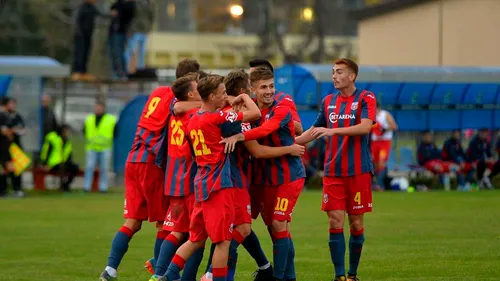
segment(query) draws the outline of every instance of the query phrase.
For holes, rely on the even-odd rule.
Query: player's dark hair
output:
[[[483,127],[479,129],[479,132],[484,132],[488,133],[489,131],[489,129],[485,127]]]
[[[357,77],[359,72],[359,68],[357,64],[353,61],[349,59],[345,58],[340,58],[336,60],[335,60],[334,64],[346,65],[355,75],[354,81],[355,81]]]
[[[431,134],[431,131],[429,130],[424,130],[423,132],[422,130],[422,135],[429,134]]]
[[[211,74],[199,81],[197,89],[203,101],[207,101],[210,94],[214,93],[221,83],[223,83],[224,77],[219,75]]]
[[[98,105],[105,107],[106,107],[106,105],[104,101],[100,99],[97,99],[95,104]]]
[[[185,58],[179,62],[176,68],[176,78],[178,78],[182,77],[191,72],[199,72],[200,68],[200,65],[197,60]]]
[[[4,106],[5,106],[13,99],[9,97],[4,97],[2,98],[1,99],[1,105]]]
[[[240,89],[244,89],[248,88],[249,79],[249,75],[242,69],[236,69],[229,72],[225,78],[224,77],[224,82],[226,89],[227,94],[231,96],[238,96],[240,92]]]
[[[250,80],[252,84],[253,84],[259,81],[264,80],[272,79],[274,78],[274,74],[273,73],[270,69],[263,67],[257,67],[250,75]]]
[[[263,59],[254,59],[249,62],[249,66],[252,67],[264,67],[269,68],[273,73],[274,71],[272,64],[267,60]]]
[[[177,100],[182,101],[187,101],[188,99],[188,93],[190,92],[192,83],[194,80],[195,82],[197,77],[192,75],[186,75],[186,76],[176,79],[172,84],[171,88]]]
[[[199,73],[199,76],[200,81],[203,77],[204,78],[208,76],[208,73],[204,72],[206,71],[201,70],[197,72]]]

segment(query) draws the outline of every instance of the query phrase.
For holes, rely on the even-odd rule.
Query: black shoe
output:
[[[254,277],[254,281],[272,281],[276,280],[273,276],[273,269],[271,265],[269,268],[263,270],[259,270],[255,271],[253,275]]]
[[[360,280],[356,275],[352,275],[348,274],[347,281],[360,281]]]

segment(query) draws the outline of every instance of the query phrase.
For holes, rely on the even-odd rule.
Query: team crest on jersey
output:
[[[324,194],[323,197],[323,202],[326,203],[328,202],[328,194]]]
[[[230,233],[232,233],[234,228],[234,224],[231,224],[229,230]]]
[[[252,215],[251,214],[251,205],[247,205],[247,210],[248,214]]]
[[[236,114],[238,113],[232,112],[227,112],[226,115],[227,113],[226,118],[226,120],[232,123],[236,121],[238,115]]]
[[[265,119],[266,121],[269,120],[270,116],[270,112],[269,114],[266,114]]]
[[[351,110],[357,110],[358,106],[358,102],[353,102],[351,105]]]

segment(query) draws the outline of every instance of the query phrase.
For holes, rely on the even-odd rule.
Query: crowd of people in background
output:
[[[95,0],[84,0],[77,12],[74,34],[74,44],[75,42],[72,80],[83,80],[90,81],[95,80],[95,76],[91,75],[88,71],[88,61],[91,53],[92,41],[96,18],[101,17],[109,19],[108,38],[108,48],[113,78],[124,80],[130,75],[146,67],[145,61],[147,37],[153,26],[155,10],[152,0],[118,0],[114,2],[110,8],[109,13],[104,13],[98,10],[95,5]]]

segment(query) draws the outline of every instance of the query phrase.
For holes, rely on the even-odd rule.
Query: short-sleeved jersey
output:
[[[170,87],[159,87],[152,92],[145,105],[138,124],[135,135],[133,144],[128,156],[127,162],[136,163],[154,163],[156,155],[161,146],[166,132],[164,130],[167,123],[171,105],[175,97]]]
[[[373,164],[369,144],[369,134],[358,136],[343,136],[335,135],[327,138],[326,145],[325,167],[324,168],[325,176],[351,176],[369,172],[373,172]],[[338,93],[328,95],[323,99],[321,107],[316,120],[313,125],[315,127],[338,128],[348,127],[356,125],[360,123],[362,119],[369,119],[376,123],[376,99],[374,94],[368,91],[356,89],[352,96],[345,97]]]
[[[186,196],[192,194],[194,191],[194,178],[196,174],[196,163],[194,160],[187,134],[187,127],[191,119],[198,110],[199,109],[193,109],[182,115],[176,115],[172,114],[169,119],[168,130],[165,141],[168,143],[166,162],[165,185],[165,195],[172,196]]]
[[[253,140],[257,139],[260,144],[268,146],[277,147],[293,145],[295,142],[295,130],[291,112],[289,107],[282,105],[282,103],[274,102],[269,108],[261,110],[261,119],[255,122],[252,130],[243,133],[246,140]],[[301,158],[289,155],[268,159],[254,159],[253,165],[252,183],[257,185],[276,186],[292,182],[298,179],[305,177],[305,170]]]
[[[282,92],[278,92],[275,96],[275,101],[289,107],[291,111],[293,121],[297,122],[301,122],[301,120],[298,113],[296,105],[293,100],[291,96],[287,94]]]
[[[243,113],[227,112],[222,111],[210,112],[200,112],[198,111],[191,119],[188,125],[187,130],[188,139],[191,145],[192,152],[195,156],[195,160],[197,165],[197,172],[194,179],[195,191],[195,196],[198,203],[208,199],[210,193],[225,188],[229,188],[234,186],[231,177],[231,167],[229,154],[224,154],[224,145],[220,143],[222,138],[229,136],[238,130],[238,126],[241,131],[241,125],[238,121],[243,120]]]

